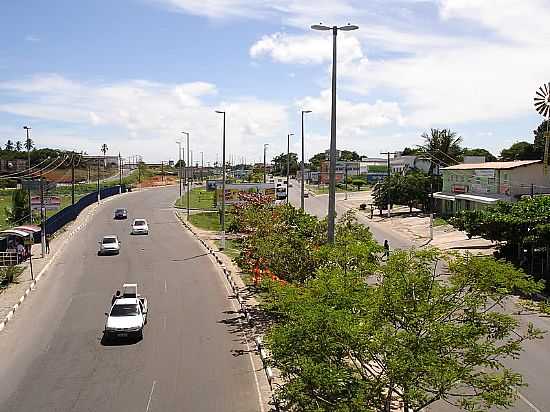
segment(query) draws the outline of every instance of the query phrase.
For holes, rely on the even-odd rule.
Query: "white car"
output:
[[[116,235],[107,235],[109,236],[104,236],[102,240],[98,242],[100,246],[99,249],[99,255],[114,254],[119,254],[120,250],[120,241]]]
[[[104,335],[106,339],[113,338],[127,338],[134,337],[139,339],[143,339],[143,330],[144,326],[147,322],[147,314],[148,310],[147,299],[137,294],[137,284],[123,284],[124,293],[120,298],[116,298],[109,313],[106,313],[107,318],[104,330]]]
[[[144,219],[136,219],[133,221],[132,228],[132,234],[146,234],[146,236],[149,232],[148,224],[146,220]]]

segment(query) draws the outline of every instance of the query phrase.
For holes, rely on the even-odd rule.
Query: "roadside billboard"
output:
[[[60,209],[61,205],[61,198],[58,196],[44,196],[44,206],[46,210],[56,210]],[[31,196],[31,210],[40,210],[41,206],[41,201],[40,196]]]
[[[271,196],[275,200],[275,185],[272,183],[245,183],[241,184],[225,184],[225,204],[228,205],[237,204],[241,202],[239,195],[241,193],[260,193],[267,196]],[[222,195],[221,185],[217,185],[217,202],[219,208],[221,205]]]

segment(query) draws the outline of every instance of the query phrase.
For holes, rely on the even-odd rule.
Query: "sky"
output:
[[[142,155],[145,161],[157,162],[178,158],[178,138],[187,146],[182,130],[188,132],[195,163],[203,153],[205,165],[221,159],[223,118],[215,110],[226,111],[226,157],[234,162],[261,162],[264,142],[268,144],[268,158],[286,151],[287,135],[292,132],[290,150],[301,154],[301,110],[311,110],[304,120],[306,159],[330,146],[332,33],[312,31],[311,24],[343,25],[356,23],[360,30],[338,33],[337,148],[354,150],[369,157],[422,144],[421,133],[432,128],[450,128],[463,138],[464,147],[483,147],[496,154],[518,140],[533,141],[533,131],[542,120],[532,106],[536,89],[550,80],[550,2],[546,0],[306,0],[23,0],[5,2],[0,13],[0,143],[25,139],[23,125],[32,126],[31,137],[38,147],[55,147],[97,154],[103,142],[108,145],[110,155]]]

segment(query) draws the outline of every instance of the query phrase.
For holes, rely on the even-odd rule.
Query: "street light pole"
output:
[[[201,164],[200,179],[202,185],[203,179],[204,162],[203,154],[203,151],[199,152],[201,153]]]
[[[304,145],[304,114],[307,113],[311,113],[311,110],[302,110],[301,113],[301,123],[302,141],[302,145],[301,168],[301,209],[303,212],[304,208],[304,184],[305,172]]]
[[[293,133],[289,133],[287,136],[287,178],[286,180],[287,184],[287,188],[286,192],[287,192],[286,202],[288,205],[289,201],[289,190],[290,170],[290,154],[289,150],[290,142],[290,136],[291,136],[295,135]]]
[[[329,243],[334,243],[335,221],[336,169],[336,87],[337,57],[337,34],[338,30],[349,31],[358,29],[358,26],[348,24],[348,25],[340,27],[335,26],[330,27],[321,24],[311,26],[311,28],[315,30],[326,31],[332,30],[333,38],[332,80],[332,96],[331,119],[330,161],[329,172],[329,193],[328,216],[328,239]]]
[[[26,130],[26,143],[28,163],[27,167],[28,167],[30,174],[30,144],[29,131],[33,128],[26,126],[22,127]],[[32,214],[31,197],[31,187],[29,183],[28,188],[28,197],[29,217],[29,221],[31,225],[33,222]]]
[[[189,220],[190,210],[190,194],[188,178],[186,172],[186,182],[185,182],[187,186],[187,220]],[[187,139],[187,156],[186,169],[188,168],[189,162],[189,133],[187,132],[182,131],[182,134],[185,134]]]
[[[216,109],[216,113],[223,114],[223,122],[222,145],[222,203],[221,226],[221,245],[220,249],[223,250],[225,249],[225,186],[226,174],[225,153],[225,149],[226,127],[226,115],[225,111],[217,111]]]
[[[263,162],[263,179],[264,185],[266,182],[266,151],[269,144],[265,143],[264,145]]]
[[[178,150],[179,164],[178,162],[179,168],[179,197],[181,200],[182,194],[182,168],[181,149],[181,140],[180,142],[179,140],[175,142],[178,144]]]

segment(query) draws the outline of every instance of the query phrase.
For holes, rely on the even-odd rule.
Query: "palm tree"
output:
[[[9,139],[6,143],[5,148],[6,151],[13,151],[14,147],[14,145],[12,141],[10,140]]]
[[[426,131],[421,136],[424,140],[424,145],[420,146],[421,150],[430,158],[431,162],[429,174],[432,175],[435,164],[452,165],[460,162],[462,157],[462,152],[463,150],[460,145],[462,141],[462,137],[459,136],[454,132],[449,129],[431,129],[429,135]]]
[[[17,141],[15,145],[15,150],[18,151],[18,152],[22,150],[22,145],[21,141]]]
[[[28,138],[30,139],[26,139],[25,144],[25,148],[28,152],[29,151],[34,148],[34,143],[32,139]]]

